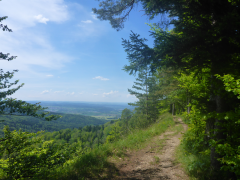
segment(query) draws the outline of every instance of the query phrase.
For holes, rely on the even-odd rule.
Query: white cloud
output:
[[[79,21],[78,25],[77,23],[78,31],[75,31],[74,34],[76,37],[77,38],[82,40],[83,41],[89,41],[89,38],[92,38],[101,36],[110,30],[108,29],[110,28],[106,28],[109,26],[107,22],[97,21],[96,21],[97,19],[95,15],[91,12],[87,11],[83,8],[82,9],[78,11],[81,11],[81,17],[87,19],[84,21]]]
[[[103,93],[103,97],[104,97],[118,93],[118,91],[111,91],[108,93]]]
[[[54,93],[57,94],[55,93],[60,93],[65,91],[55,91]]]
[[[64,0],[31,0],[33,1],[25,0],[6,0],[0,2],[1,3],[0,10],[1,14],[4,14],[8,16],[7,24],[15,31],[18,29],[21,29],[25,27],[28,27],[36,25],[36,17],[38,21],[38,22],[45,23],[48,21],[56,22],[58,23],[63,22],[69,19],[68,7],[65,5]],[[41,15],[43,14],[44,16]]]
[[[97,96],[99,94],[94,94],[92,95]]]
[[[72,95],[76,94],[74,93],[76,92],[69,93],[71,92],[67,92],[67,94]]]
[[[11,70],[16,67],[22,72],[27,73],[29,77],[33,77],[33,75],[44,76],[47,76],[42,74],[41,75],[32,67],[41,67],[51,69],[60,69],[65,66],[65,63],[68,63],[73,60],[73,58],[58,51],[53,47],[51,43],[46,36],[40,33],[30,31],[26,30],[27,31],[19,31],[12,33],[1,33],[0,36],[1,41],[0,46],[1,51],[5,53],[9,51],[11,55],[17,55],[17,59],[13,61],[7,62],[5,61],[1,63],[1,68],[7,70]],[[46,75],[50,78],[51,76]]]
[[[47,24],[47,20],[48,21],[50,20],[44,17],[40,14],[36,16],[33,17],[39,22],[42,23]]]
[[[110,79],[104,78],[101,76],[97,76],[94,78],[92,79],[99,79],[105,81]]]
[[[53,77],[53,75],[45,75],[48,77]]]
[[[82,21],[80,22],[88,24],[93,23],[91,20],[85,20],[87,21]]]
[[[42,92],[40,93],[42,94],[46,94],[50,92],[51,91],[45,90]]]
[[[7,0],[3,1],[0,1],[0,13],[9,16],[3,24],[7,24],[9,28],[13,29],[13,33],[0,33],[0,37],[1,41],[0,46],[1,52],[5,53],[10,52],[11,55],[18,55],[17,59],[11,62],[3,62],[0,67],[6,70],[11,70],[17,67],[21,72],[25,72],[29,77],[33,77],[33,75],[42,76],[46,76],[33,69],[40,66],[40,67],[52,69],[59,69],[65,66],[65,62],[66,63],[70,62],[73,58],[69,56],[57,51],[51,42],[49,36],[48,32],[41,31],[37,28],[28,28],[37,25],[36,17],[44,23],[45,22],[44,18],[47,17],[50,21],[59,23],[68,20],[69,16],[68,9],[64,4],[64,0],[36,0],[32,1],[26,0]],[[43,15],[45,16],[38,16]]]

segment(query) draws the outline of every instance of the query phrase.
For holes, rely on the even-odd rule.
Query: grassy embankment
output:
[[[145,145],[151,138],[164,132],[171,126],[175,125],[173,118],[170,114],[166,113],[159,117],[157,122],[153,124],[149,127],[145,129],[137,129],[133,131],[128,135],[117,141],[112,143],[105,144],[96,149],[94,149],[79,156],[69,162],[69,164],[62,167],[59,167],[50,173],[46,179],[59,179],[64,180],[92,178],[100,179],[110,177],[114,174],[118,174],[117,173],[116,169],[113,164],[109,163],[107,159],[115,156],[124,158],[124,155],[127,150],[134,150],[143,148]]]

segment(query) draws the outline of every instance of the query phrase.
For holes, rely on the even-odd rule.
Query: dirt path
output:
[[[180,166],[180,164],[176,163],[175,157],[174,153],[176,148],[180,143],[180,139],[182,135],[181,132],[186,131],[188,127],[179,119],[175,118],[176,126],[171,128],[167,131],[161,135],[154,138],[149,143],[147,147],[138,151],[132,152],[127,152],[127,157],[126,159],[113,162],[119,171],[119,175],[113,179],[130,179],[135,180],[133,179],[166,180],[185,180],[189,179]],[[180,132],[179,131],[180,128],[185,129]]]

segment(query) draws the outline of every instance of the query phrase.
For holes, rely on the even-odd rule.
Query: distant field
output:
[[[90,102],[68,102],[48,101],[42,101],[41,104],[44,107],[48,107],[48,111],[50,111],[56,113],[76,114],[80,115],[91,116],[95,117],[95,118],[107,120],[120,118],[122,110],[126,108],[133,110],[135,108],[131,106],[130,106],[126,103],[110,103]],[[35,103],[39,101],[37,101],[27,101],[30,103]]]

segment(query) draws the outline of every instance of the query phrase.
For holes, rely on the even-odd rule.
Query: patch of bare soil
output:
[[[135,180],[139,179],[143,180],[185,180],[189,179],[187,175],[184,172],[179,163],[176,163],[175,155],[175,151],[176,147],[180,144],[180,139],[182,135],[181,132],[176,133],[176,131],[171,131],[171,127],[170,130],[162,134],[162,135],[154,137],[147,147],[138,151],[127,152],[126,154],[127,158],[121,159],[118,161],[112,159],[111,161],[115,164],[115,166],[118,170],[118,175],[110,179],[130,179]],[[187,129],[187,125],[183,123],[181,119],[175,119],[177,126],[183,126],[185,132]]]

